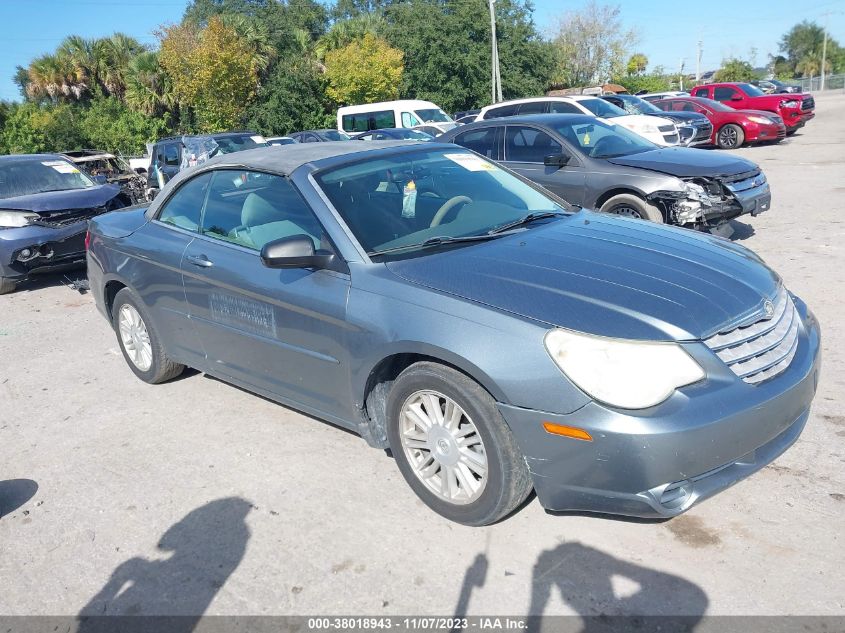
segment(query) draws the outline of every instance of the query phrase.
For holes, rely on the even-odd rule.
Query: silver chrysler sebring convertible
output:
[[[446,518],[472,526],[495,522],[516,509],[534,489],[545,509],[670,518],[770,463],[797,439],[807,420],[819,373],[820,332],[814,315],[753,252],[720,238],[638,220],[576,210],[509,170],[454,144],[401,142],[327,143],[263,148],[220,157],[176,175],[151,205],[102,214],[89,223],[88,273],[97,304],[112,325],[130,369],[144,381],[159,384],[189,366],[360,434],[370,445],[390,450],[407,482],[425,503]]]

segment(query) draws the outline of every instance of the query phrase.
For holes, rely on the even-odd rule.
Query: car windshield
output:
[[[584,106],[588,110],[597,116],[607,119],[611,119],[618,116],[624,116],[628,113],[621,108],[609,103],[603,99],[596,98],[594,99],[579,99],[578,105]]]
[[[635,96],[621,96],[617,97],[623,101],[625,111],[630,114],[663,114],[663,111],[651,103],[645,100]]]
[[[760,88],[751,84],[747,83],[738,83],[737,85],[746,95],[751,96],[761,96],[765,94]]]
[[[770,80],[766,80],[768,84],[769,83],[777,87],[782,88],[780,87],[784,87],[787,85],[785,83],[779,80],[773,79]]]
[[[53,191],[75,190],[93,187],[95,183],[76,166],[64,159],[36,158],[29,158],[18,160],[5,160],[0,163],[0,199],[4,199]]]
[[[335,130],[326,130],[324,131],[317,132],[318,136],[326,141],[342,141],[351,140],[351,136],[343,132]]]
[[[433,109],[423,109],[415,110],[415,114],[425,123],[449,123],[453,121],[448,115],[439,108]]]
[[[473,153],[458,148],[448,149],[420,150],[372,157],[349,165],[327,169],[317,174],[315,179],[365,250],[373,256],[396,252],[405,255],[420,252],[432,244],[452,240],[492,239],[497,236],[489,232],[537,213],[559,214],[566,211],[564,204],[551,198],[497,165]]]
[[[214,141],[218,144],[220,154],[227,154],[259,147],[267,146],[268,144],[262,136],[245,134],[243,135],[233,135],[218,137],[214,137]]]
[[[582,154],[589,157],[603,159],[631,155],[655,149],[658,147],[637,134],[617,125],[596,120],[587,122],[583,121],[554,125],[556,131]]]
[[[425,132],[417,130],[409,129],[404,130],[398,131],[396,133],[397,138],[416,140],[431,140],[433,136]]]

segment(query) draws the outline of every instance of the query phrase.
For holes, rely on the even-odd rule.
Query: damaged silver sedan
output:
[[[597,118],[579,115],[549,114],[498,119],[463,126],[443,136],[443,140],[461,145],[499,162],[573,204],[610,213],[708,231],[724,236],[732,234],[728,220],[747,214],[755,216],[770,208],[771,192],[765,176],[755,163],[735,156],[705,150],[679,147],[661,148],[630,131]]]

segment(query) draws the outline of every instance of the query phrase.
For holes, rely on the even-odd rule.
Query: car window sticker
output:
[[[493,164],[477,156],[470,154],[457,153],[453,154],[444,154],[445,157],[455,163],[469,171],[495,171],[499,169]]]

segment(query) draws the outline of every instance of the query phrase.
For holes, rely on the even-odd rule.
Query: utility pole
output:
[[[491,72],[492,98],[493,104],[503,100],[499,62],[496,29],[495,10],[494,5],[496,0],[488,0],[491,23],[491,57],[492,61]]]
[[[700,83],[701,75],[701,63],[703,48],[703,43],[700,39],[698,42],[698,47],[696,67],[696,84]]]
[[[820,91],[824,91],[825,81],[825,73],[826,55],[827,33],[827,20],[830,13],[829,11],[823,14],[824,19],[823,26],[824,35],[823,40],[823,48],[822,55],[821,70]]]
[[[683,81],[683,73],[685,65],[685,58],[681,58],[679,64],[679,90],[682,91],[684,90]]]

